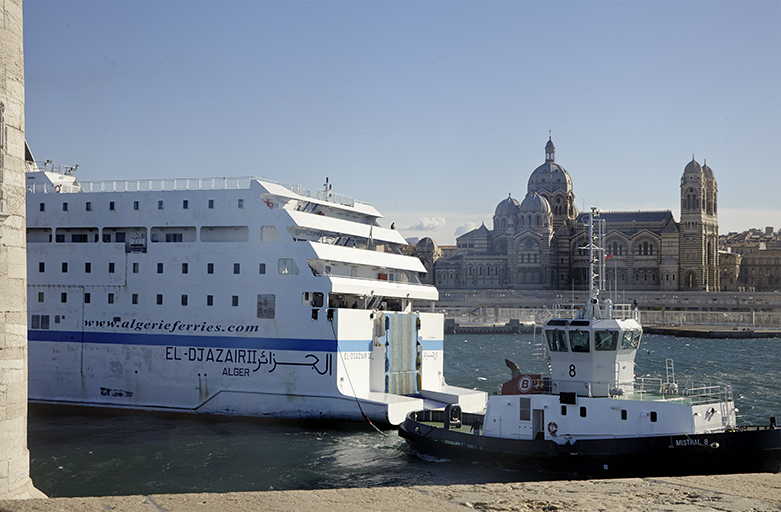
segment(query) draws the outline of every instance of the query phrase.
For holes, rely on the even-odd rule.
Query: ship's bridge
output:
[[[632,392],[634,383],[634,360],[642,335],[642,329],[637,318],[638,313],[628,306],[614,307],[608,299],[603,305],[596,304],[590,313],[585,307],[574,311],[565,307],[557,307],[544,327],[544,341],[551,371],[553,392],[564,393],[574,393],[579,396],[618,396]]]

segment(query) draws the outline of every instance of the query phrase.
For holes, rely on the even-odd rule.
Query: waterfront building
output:
[[[520,201],[510,195],[496,206],[490,228],[484,224],[458,238],[455,256],[437,258],[433,252],[425,257],[433,263],[435,284],[442,289],[581,289],[588,288],[588,268],[587,231],[583,228],[587,213],[580,213],[576,207],[573,181],[568,171],[556,161],[554,144],[550,137],[545,146],[545,161],[530,174],[525,197]],[[720,287],[718,228],[718,189],[713,169],[692,159],[684,168],[680,183],[681,219],[676,221],[671,211],[603,211],[601,216],[605,221],[606,271],[608,286],[626,290],[667,290],[718,291]],[[422,246],[419,255],[427,251]]]

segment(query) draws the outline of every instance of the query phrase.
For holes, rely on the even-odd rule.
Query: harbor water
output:
[[[133,413],[94,413],[80,409],[32,408],[29,415],[28,445],[31,459],[31,475],[35,486],[51,497],[147,494],[162,493],[248,491],[526,481],[574,477],[481,464],[470,464],[423,457],[412,451],[393,429],[379,432],[366,423],[318,422],[292,422]],[[740,424],[767,424],[771,415],[781,417],[781,339],[716,340],[645,335],[636,359],[637,377],[665,377],[665,360],[674,359],[676,380],[706,385],[720,383],[732,385]],[[534,335],[449,335],[445,337],[445,376],[448,384],[494,392],[511,376],[504,359],[514,360],[524,373],[548,373],[545,361],[534,358]]]

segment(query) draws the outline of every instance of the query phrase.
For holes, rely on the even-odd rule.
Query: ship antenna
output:
[[[598,307],[600,290],[602,286],[603,276],[602,268],[604,264],[602,256],[603,221],[599,218],[599,210],[593,206],[588,218],[589,240],[589,299],[586,310],[588,318],[595,318],[595,307]],[[595,234],[595,223],[598,223],[598,230]]]

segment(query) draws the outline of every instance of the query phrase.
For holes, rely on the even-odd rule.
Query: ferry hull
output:
[[[399,434],[420,452],[450,459],[502,462],[512,466],[578,473],[594,477],[633,477],[764,472],[781,473],[781,429],[766,427],[747,427],[738,431],[709,434],[688,434],[590,440],[580,440],[561,445],[551,440],[530,440],[497,438],[471,433],[471,425],[482,421],[483,415],[462,414],[463,428],[453,430],[444,428],[445,413],[441,411],[420,411],[411,413],[399,428]]]

